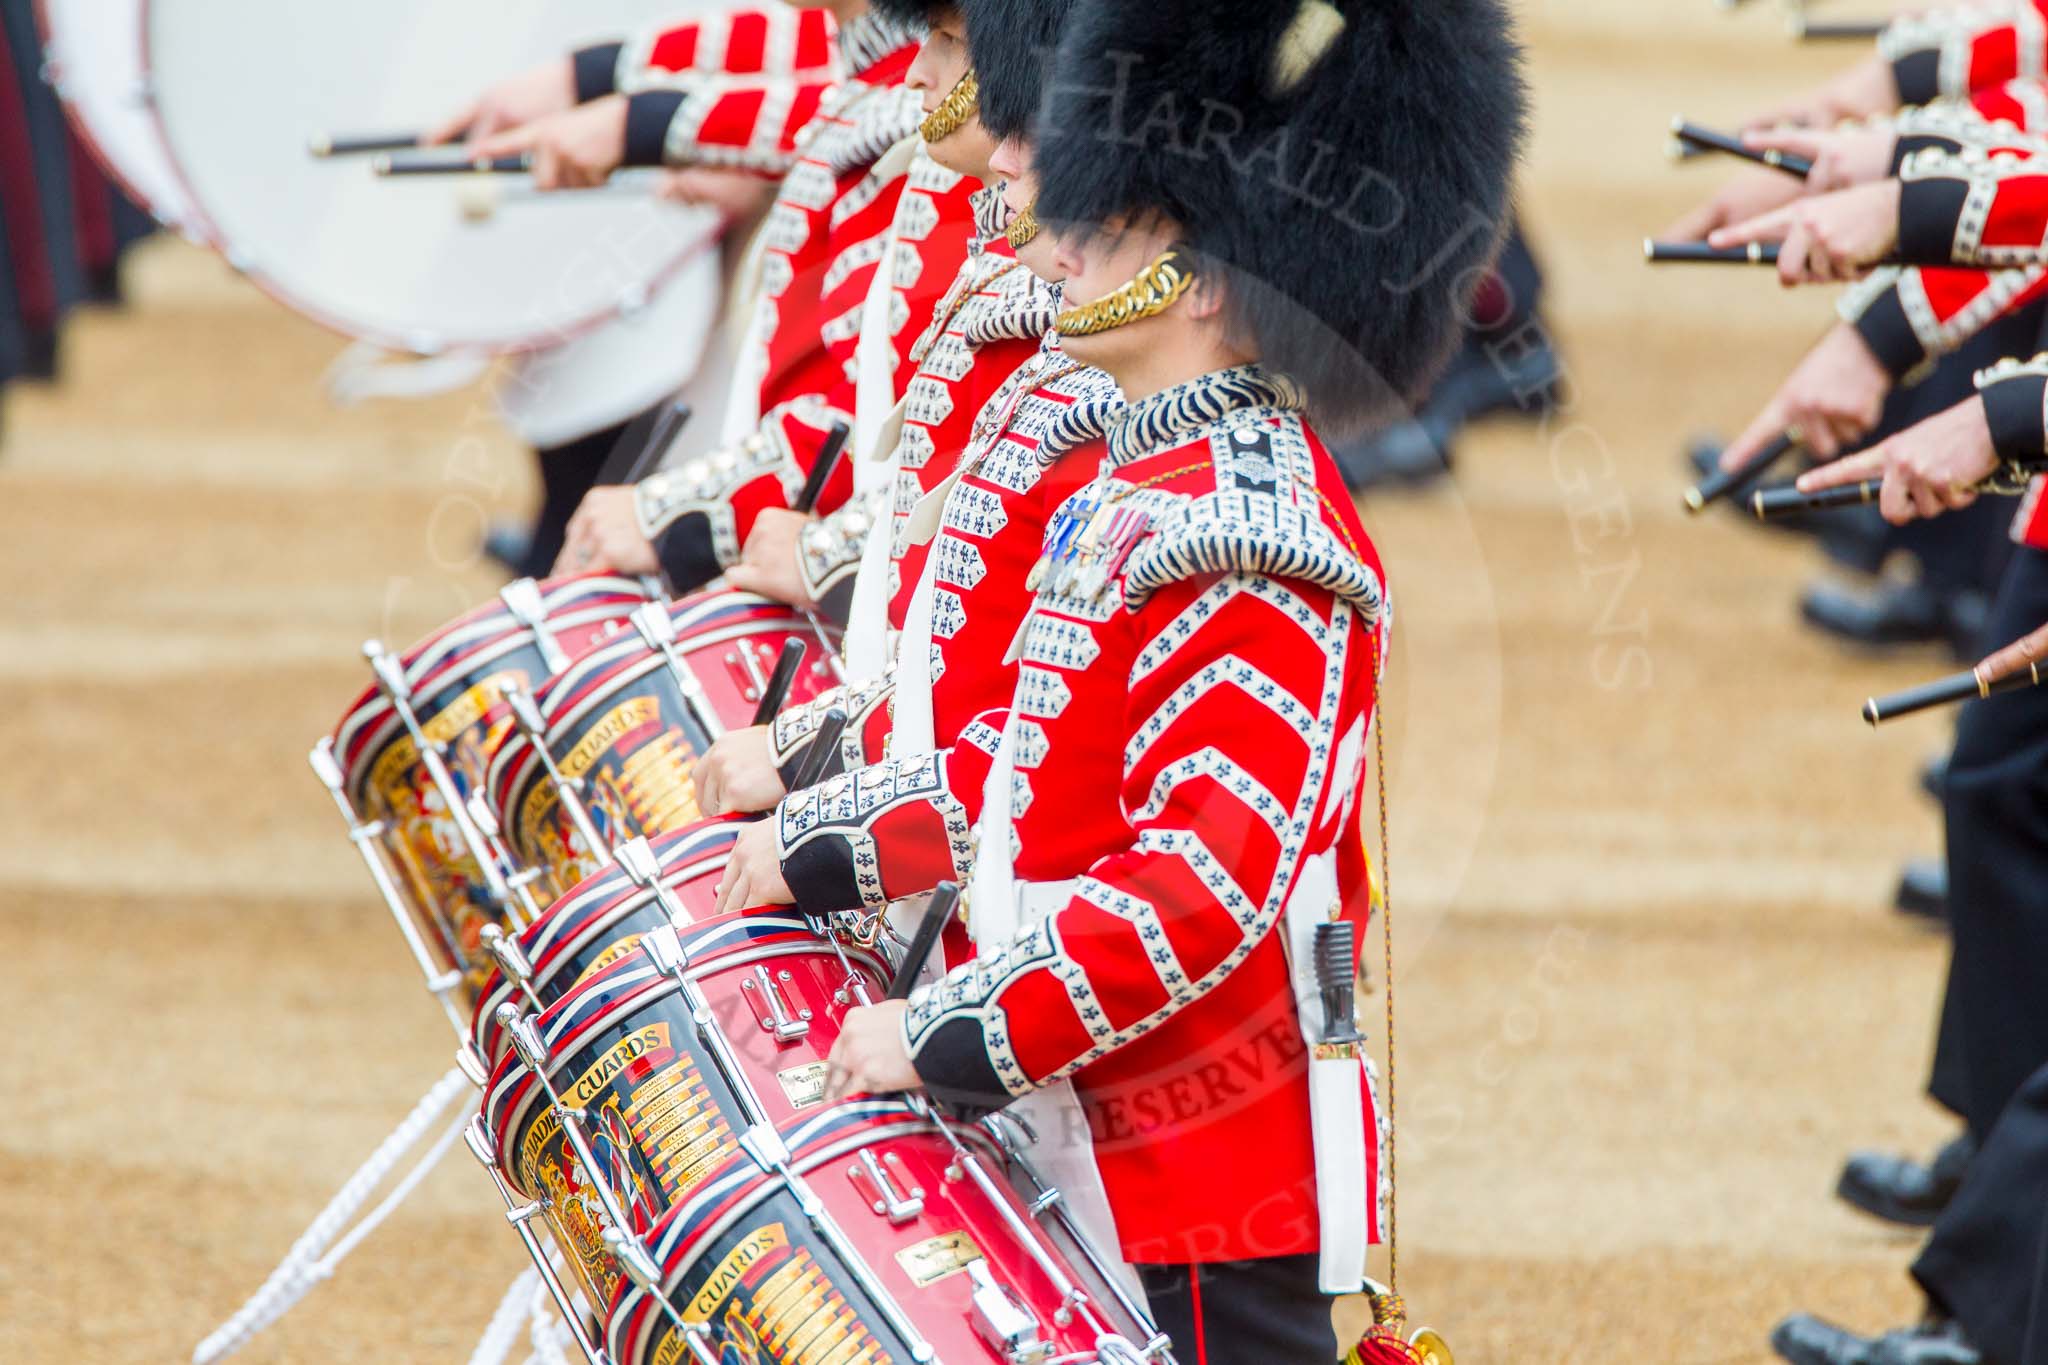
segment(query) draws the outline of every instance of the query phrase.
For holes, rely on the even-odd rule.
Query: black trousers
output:
[[[1993,1365],[2048,1365],[2048,1065],[2030,1076],[1993,1126],[1958,1193],[1936,1223],[1927,1245],[1911,1270],[1931,1299],[1957,1321]]]
[[[1314,1254],[1225,1263],[1137,1267],[1158,1327],[1172,1339],[1178,1365],[1322,1365],[1335,1360],[1339,1351],[1332,1319],[1333,1301],[1318,1289],[1318,1256]]]
[[[1937,1072],[1931,1090],[1958,1110],[1981,1143],[2027,1078],[2048,1062],[2048,689],[2028,689],[1969,703],[1962,712],[1945,794],[1953,949],[1943,1016],[1946,1045],[1937,1049]],[[2016,549],[1992,612],[1988,634],[2008,643],[2048,622],[2048,551]]]

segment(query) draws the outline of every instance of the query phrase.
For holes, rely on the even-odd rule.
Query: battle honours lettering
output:
[[[669,1024],[661,1022],[638,1029],[612,1046],[578,1078],[570,1094],[579,1106],[588,1106],[602,1094],[609,1081],[633,1061],[656,1052],[666,1053],[669,1049]]]

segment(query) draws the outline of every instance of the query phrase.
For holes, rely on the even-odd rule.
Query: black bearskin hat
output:
[[[969,48],[980,86],[980,117],[985,130],[996,140],[1029,134],[1036,125],[1048,70],[1062,31],[1075,6],[1074,0],[957,0],[966,25]]]
[[[934,11],[951,7],[950,0],[868,0],[868,8],[879,17],[892,22],[914,33],[924,33]]]
[[[1283,0],[1248,6],[1233,0],[1078,0],[1049,76],[1037,157],[1040,217],[1049,224],[1088,227],[1157,210],[1178,222],[1191,269],[1225,283],[1224,319],[1234,339],[1304,386],[1315,418],[1335,435],[1384,419],[1397,403],[1414,402],[1436,375],[1458,336],[1465,306],[1501,240],[1526,119],[1520,53],[1503,0]]]

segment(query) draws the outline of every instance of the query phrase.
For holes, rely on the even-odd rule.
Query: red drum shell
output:
[[[481,986],[493,966],[477,945],[482,927],[502,920],[483,892],[483,875],[461,842],[399,716],[374,684],[360,695],[335,730],[334,743],[350,803],[364,820],[384,822],[382,844],[423,933],[447,965],[463,969],[472,992]],[[471,791],[482,786],[490,759],[510,727],[510,713],[495,689],[505,679],[535,688],[551,673],[532,632],[500,601],[480,607],[428,636],[400,657],[417,714],[429,736],[446,744],[449,772]],[[648,598],[632,579],[588,575],[541,585],[548,623],[561,651],[572,657],[601,641]]]
[[[480,993],[471,1032],[485,1059],[495,1066],[507,1042],[494,1012],[507,1001],[529,1006],[528,989],[547,1007],[634,952],[642,935],[670,923],[652,891],[640,888],[615,865],[575,886],[518,936],[517,944],[535,972],[523,991],[495,971]],[[651,840],[663,883],[683,909],[701,923],[715,918],[717,885],[744,820],[716,818]]]
[[[908,1363],[912,1347],[875,1299],[879,1289],[946,1365],[1002,1365],[1007,1358],[980,1339],[973,1321],[971,1262],[985,1258],[990,1275],[1036,1317],[1051,1359],[1093,1361],[1103,1325],[1142,1347],[1145,1329],[1124,1319],[1106,1285],[1067,1256],[1053,1252],[1070,1285],[1081,1287],[1093,1309],[1057,1321],[1066,1297],[1015,1230],[1036,1221],[1007,1183],[993,1146],[974,1128],[957,1133],[991,1180],[995,1196],[964,1173],[957,1150],[928,1119],[899,1102],[871,1098],[844,1103],[783,1128],[796,1174],[803,1178],[873,1278],[866,1283],[832,1241],[819,1234],[780,1177],[763,1172],[744,1153],[703,1184],[647,1237],[665,1290],[685,1320],[710,1324],[728,1358],[766,1362],[863,1361]],[[630,1286],[611,1303],[607,1321],[608,1352],[621,1365],[667,1365],[692,1359],[648,1293]],[[900,1195],[916,1190],[924,1204],[915,1215],[897,1222],[879,1208],[863,1154],[884,1168]]]
[[[821,1103],[825,1061],[851,1000],[840,997],[846,977],[831,949],[802,916],[792,913],[729,915],[683,932],[688,993],[637,950],[550,1006],[535,1023],[546,1050],[549,1079],[566,1101],[588,1114],[614,1189],[630,1191],[628,1208],[642,1233],[738,1150],[737,1137],[760,1115],[778,1125]],[[508,1053],[495,1068],[482,1110],[506,1178],[527,1198],[545,1199],[558,1240],[597,1303],[617,1289],[617,1273],[602,1243],[604,1215],[572,1158],[545,1091],[516,1054]],[[760,979],[764,974],[791,1016],[810,1024],[804,1037],[781,1041],[771,1032]],[[735,1091],[715,1050],[698,1035],[698,1010],[706,1011],[727,1045],[745,1093]],[[848,952],[876,998],[887,980],[886,966],[870,954]]]
[[[711,741],[658,652],[634,633],[585,654],[538,693],[550,753],[565,776],[582,782],[581,798],[601,839],[608,844],[672,831],[699,820],[693,766]],[[811,649],[791,691],[790,704],[814,699],[836,680],[826,654],[835,641],[821,641],[813,624],[787,607],[750,594],[718,589],[682,599],[671,606],[677,654],[700,684],[723,730],[749,726],[764,682],[787,639],[801,638]],[[551,899],[603,867],[605,856],[590,848],[564,810],[544,764],[523,734],[504,741],[489,768],[488,792],[509,846],[525,866],[547,871],[537,892]]]

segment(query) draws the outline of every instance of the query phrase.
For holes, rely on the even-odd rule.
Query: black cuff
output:
[[[919,1076],[934,1097],[965,1112],[971,1119],[1009,1106],[1014,1098],[1002,1084],[988,1056],[983,1031],[971,1018],[955,1018],[942,1023],[924,1040],[913,1063]]]
[[[1895,287],[1882,295],[1854,322],[1855,329],[1894,382],[1900,382],[1927,359],[1920,341],[1907,318]]]
[[[1914,106],[1927,104],[1939,98],[1940,54],[1938,50],[1928,49],[1910,53],[1894,61],[1892,67],[1901,106]]]
[[[1909,263],[1928,265],[1954,264],[1955,236],[1971,187],[1967,181],[1944,178],[1902,183],[1898,219],[1898,246],[1901,260]]]
[[[575,96],[577,104],[587,103],[616,92],[617,66],[624,47],[623,43],[615,42],[581,48],[572,54]]]
[[[782,868],[784,880],[799,911],[813,917],[862,910],[865,906],[856,877],[852,842],[845,837],[835,834],[817,834],[786,855]]]
[[[629,96],[623,165],[642,167],[659,167],[666,164],[666,144],[668,131],[685,99],[683,92],[664,89],[639,92]]]
[[[702,587],[720,576],[725,568],[717,554],[708,516],[700,511],[683,515],[660,534],[655,543],[656,555],[675,595],[683,595]]]
[[[1957,139],[1929,134],[1898,135],[1895,144],[1887,178],[1898,178],[1908,157],[1923,151],[1936,150],[1958,155],[1963,149],[1963,144]]]
[[[2025,373],[1994,381],[1980,390],[1995,451],[2001,459],[2036,465],[2048,457],[2048,431],[2044,431],[2044,396],[2048,396],[2048,376]]]

